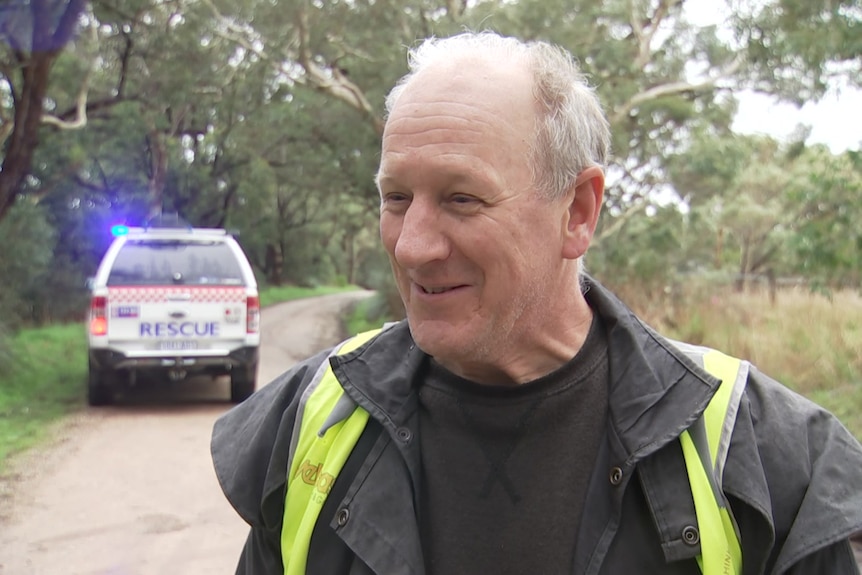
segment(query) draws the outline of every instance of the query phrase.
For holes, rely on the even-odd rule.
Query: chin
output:
[[[408,318],[412,338],[418,347],[427,354],[439,359],[461,354],[465,351],[465,347],[462,343],[458,327],[444,321],[419,321],[415,322]]]

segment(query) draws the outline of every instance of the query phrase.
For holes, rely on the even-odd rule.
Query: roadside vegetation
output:
[[[4,461],[13,453],[32,446],[42,440],[50,423],[74,410],[85,407],[87,358],[86,328],[80,323],[21,330],[0,344],[5,350],[0,375],[0,473],[2,473]]]
[[[862,440],[862,294],[856,290],[816,293],[804,287],[780,289],[771,296],[768,289],[752,289],[740,293],[731,288],[718,289],[688,285],[685,289],[669,290],[661,295],[648,298],[631,287],[614,288],[642,318],[668,337],[721,350],[728,354],[747,359],[765,373],[836,414],[858,439]]]
[[[4,464],[11,455],[36,445],[46,437],[51,424],[74,411],[86,408],[87,351],[86,328],[81,321],[20,330],[14,334],[0,333],[0,474],[4,473]],[[355,286],[340,286],[302,287],[286,286],[261,289],[261,305],[266,306],[285,301],[359,289]]]

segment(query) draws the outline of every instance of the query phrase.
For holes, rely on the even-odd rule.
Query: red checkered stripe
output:
[[[246,297],[246,290],[242,287],[171,287],[167,288],[135,287],[115,287],[108,290],[110,302],[114,304],[162,303],[168,300],[170,296],[191,296],[187,301],[198,303],[245,303]]]

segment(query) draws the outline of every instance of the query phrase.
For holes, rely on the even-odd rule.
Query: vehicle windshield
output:
[[[147,239],[145,240],[128,240],[119,252],[112,268],[107,282],[107,286],[152,285],[192,285],[235,286],[244,285],[242,272],[234,254],[226,243],[219,241],[159,240]]]

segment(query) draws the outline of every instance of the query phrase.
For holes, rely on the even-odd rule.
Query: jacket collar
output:
[[[610,371],[609,394],[609,423],[626,463],[630,465],[675,439],[699,417],[717,388],[718,381],[696,366],[669,342],[643,323],[615,296],[594,279],[586,277],[586,300],[602,320],[608,335]],[[347,393],[390,431],[404,425],[417,408],[417,390],[423,362],[429,357],[414,344],[406,320],[396,324],[356,351],[329,359],[335,373]]]
[[[691,499],[680,496],[689,488],[680,450],[660,450],[672,442],[700,416],[720,383],[692,362],[670,342],[647,326],[615,296],[592,278],[586,278],[586,299],[605,327],[608,339],[609,382],[608,429],[605,469],[595,468],[596,477],[605,477],[608,470],[620,469],[627,483],[638,468],[643,492],[651,511],[666,560],[672,561],[694,557],[700,548],[685,542],[682,533],[697,521]],[[413,342],[406,322],[400,322],[354,352],[331,358],[334,371],[347,393],[383,425],[396,438],[400,428],[415,424],[418,401],[416,392],[427,356]],[[415,448],[401,451],[414,475],[419,463],[419,455]],[[669,466],[676,466],[676,472],[668,474]],[[593,548],[597,542],[587,543],[587,548]]]
[[[417,408],[418,403],[416,391],[419,382],[423,364],[429,357],[416,346],[411,337],[408,324],[406,320],[386,326],[381,334],[356,350],[347,354],[331,356],[330,361],[334,373],[347,394],[351,396],[355,402],[366,410],[386,428],[391,430],[403,425]]]
[[[610,425],[625,452],[627,462],[631,463],[645,457],[676,438],[699,418],[717,389],[720,382],[692,362],[670,342],[641,321],[624,303],[592,278],[587,278],[587,300],[596,313],[600,315],[608,333],[609,361],[609,409]]]

